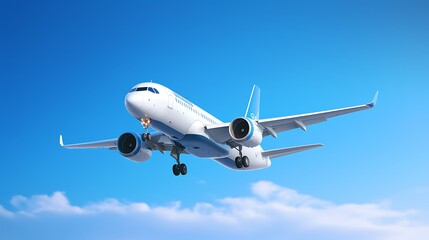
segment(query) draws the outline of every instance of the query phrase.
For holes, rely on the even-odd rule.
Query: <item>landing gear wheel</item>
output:
[[[176,160],[177,164],[174,164],[173,167],[173,172],[175,176],[182,175],[186,175],[187,173],[187,166],[183,163],[180,162],[180,155],[183,151],[184,149],[183,147],[179,147],[174,145],[172,149],[171,150],[170,155]]]
[[[181,174],[184,175],[188,174],[187,173],[187,166],[186,165],[182,163],[182,164],[179,165],[179,169]]]
[[[175,176],[179,176],[181,173],[180,169],[178,164],[174,164],[172,168],[173,173]]]
[[[242,168],[243,166],[242,158],[240,157],[236,157],[235,160],[235,164],[237,168]]]
[[[242,159],[242,165],[244,168],[248,168],[250,166],[250,162],[248,157],[247,156],[243,156]]]

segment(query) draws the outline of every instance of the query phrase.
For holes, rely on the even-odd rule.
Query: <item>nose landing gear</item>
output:
[[[180,162],[180,154],[183,152],[184,148],[182,147],[173,146],[170,155],[176,160],[177,164],[174,164],[172,167],[173,174],[176,176],[182,175],[186,175],[187,173],[187,168],[186,164]],[[148,132],[148,128],[150,124],[151,120],[148,116],[147,116],[140,118],[140,121],[142,125],[145,129],[145,133],[141,135],[143,141],[148,142],[150,143],[152,139],[150,133]]]
[[[149,117],[145,116],[140,119],[140,121],[142,125],[145,129],[146,131],[142,136],[142,140],[146,142],[151,141],[151,136],[149,132],[148,133],[148,128],[151,121],[151,119]]]

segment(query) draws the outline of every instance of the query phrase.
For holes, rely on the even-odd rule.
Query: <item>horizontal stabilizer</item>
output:
[[[267,157],[274,158],[291,154],[303,151],[308,150],[319,147],[321,147],[324,145],[322,144],[311,144],[313,145],[308,145],[292,147],[271,150],[265,151],[262,152],[262,156]]]

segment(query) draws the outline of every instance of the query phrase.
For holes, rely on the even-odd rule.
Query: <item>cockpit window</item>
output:
[[[147,91],[148,88],[146,87],[140,87],[135,90],[137,91]]]
[[[137,87],[139,88],[134,88],[130,90],[130,92],[139,91],[149,91],[156,94],[159,94],[159,92],[156,88],[148,87]]]

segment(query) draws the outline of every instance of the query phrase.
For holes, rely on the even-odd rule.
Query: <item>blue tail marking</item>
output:
[[[252,91],[248,104],[245,115],[246,118],[249,118],[255,120],[259,120],[260,99],[260,88],[256,85],[254,85]]]

